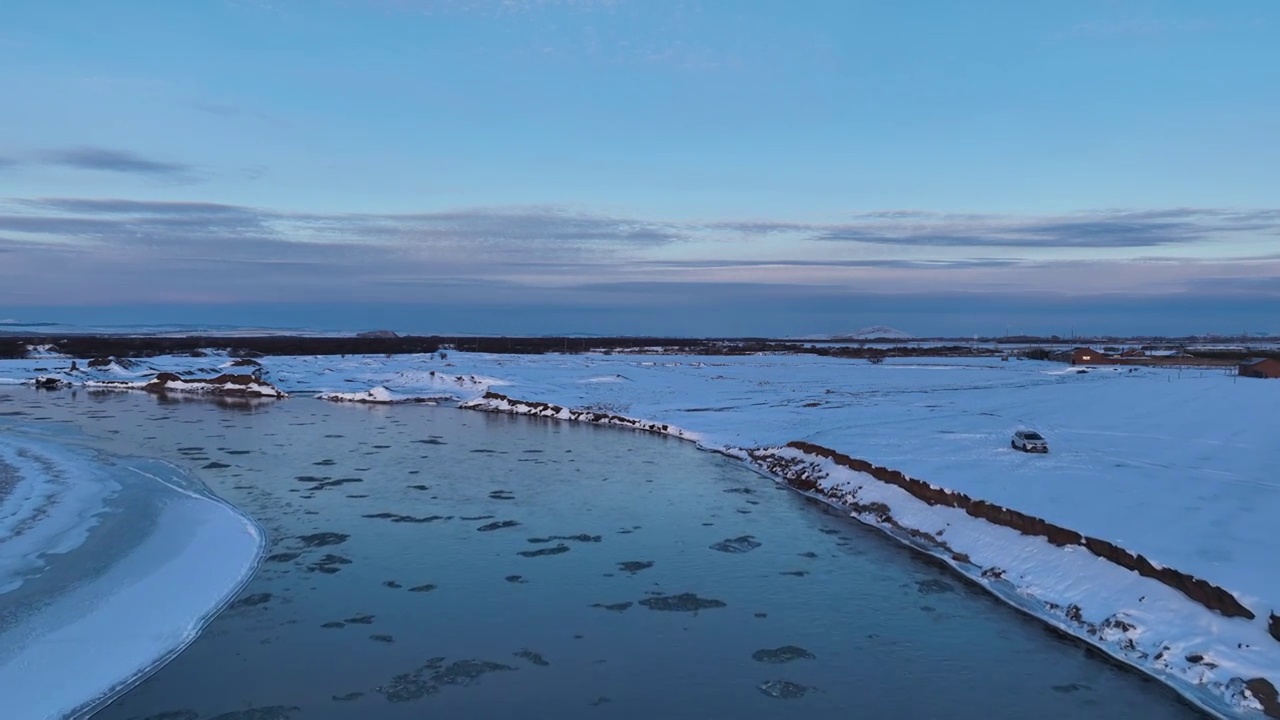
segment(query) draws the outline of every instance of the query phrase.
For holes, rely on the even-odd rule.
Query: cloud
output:
[[[88,146],[73,148],[48,150],[39,155],[39,159],[47,164],[69,167],[77,169],[119,173],[177,177],[189,175],[194,169],[190,166],[177,163],[163,162],[146,158],[133,152]]]
[[[942,248],[1103,249],[1108,248],[1145,248],[1218,241],[1225,237],[1248,235],[1280,235],[1280,209],[1243,210],[1175,208],[1149,211],[1106,210],[1055,217],[1017,217],[974,214],[943,214],[920,211],[888,211],[857,214],[852,222],[819,224],[754,221],[720,224],[716,227],[748,235],[770,235],[783,234],[823,241],[911,247]]]
[[[417,214],[291,213],[215,203],[144,201],[117,199],[48,198],[11,200],[8,213],[0,204],[0,232],[22,233],[37,238],[85,241],[123,253],[147,251],[153,259],[195,257],[266,261],[295,259],[337,251],[424,256],[438,263],[518,262],[522,260],[593,259],[597,261],[637,248],[652,248],[681,240],[681,228],[670,224],[546,207],[488,209],[484,208]]]
[[[207,241],[238,242],[271,240],[276,235],[263,215],[250,208],[200,202],[162,202],[102,199],[45,199],[17,201],[12,205],[21,212],[0,213],[0,231],[21,232],[29,235],[88,241],[122,250],[162,247],[169,251]]]
[[[14,302],[33,304],[31,298],[78,298],[84,302],[271,301],[315,302],[339,295],[379,302],[408,302],[427,295],[455,298],[461,286],[483,299],[483,288],[500,288],[514,298],[520,288],[554,289],[582,304],[595,302],[602,291],[587,286],[631,287],[654,282],[766,288],[790,285],[841,296],[853,293],[916,294],[934,292],[1061,294],[1219,292],[1271,297],[1280,262],[1268,243],[1280,230],[1280,210],[1185,208],[1098,211],[1050,217],[893,210],[858,213],[837,224],[770,220],[677,222],[551,206],[479,208],[400,214],[294,212],[212,202],[87,198],[15,198],[0,202],[0,282]]]
[[[1223,240],[1262,239],[1280,236],[1280,209],[1173,208],[1149,210],[1104,210],[1050,218],[892,210],[861,213],[842,223],[812,223],[766,220],[699,222],[674,222],[578,211],[556,206],[478,208],[403,214],[297,213],[207,202],[82,198],[13,199],[0,206],[0,230],[47,235],[68,235],[100,239],[124,247],[146,241],[169,240],[175,246],[202,238],[247,239],[247,235],[294,244],[334,243],[411,249],[429,247],[526,253],[527,258],[546,260],[551,250],[646,249],[684,242],[723,243],[734,238],[748,242],[780,238],[799,248],[804,243],[891,246],[945,250],[1024,249],[1130,249],[1199,244],[1207,248]],[[1012,252],[998,258],[945,255],[922,257],[840,257],[825,253],[818,259],[798,253],[777,257],[736,257],[733,247],[720,247],[715,258],[663,259],[670,267],[796,265],[887,267],[991,266],[1025,261]]]
[[[525,209],[478,209],[450,212],[395,216],[386,219],[419,237],[448,238],[478,240],[510,240],[530,242],[571,243],[610,242],[628,244],[661,244],[677,240],[682,236],[678,226],[659,222],[574,212],[552,207]]]
[[[678,261],[654,261],[645,263],[647,267],[676,270],[695,269],[776,268],[925,268],[932,269],[998,267],[1007,267],[1027,264],[1026,260],[1010,258],[982,258],[978,259],[947,259],[925,260],[885,259],[834,260],[714,260]]]
[[[215,203],[168,201],[143,201],[115,199],[54,198],[52,199],[20,200],[19,204],[32,208],[70,213],[114,215],[123,214],[154,215],[170,215],[179,216],[188,215],[201,216],[230,214],[235,215],[255,215],[255,211],[242,207]]]

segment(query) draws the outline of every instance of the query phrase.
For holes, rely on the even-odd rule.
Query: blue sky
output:
[[[1083,0],[1067,3],[724,0],[229,0],[225,2],[25,3],[6,9],[0,40],[0,319],[99,318],[145,323],[179,315],[203,322],[382,325],[423,332],[664,332],[698,334],[836,332],[885,323],[919,334],[1088,331],[1122,333],[1280,331],[1280,52],[1280,4],[1271,1]]]

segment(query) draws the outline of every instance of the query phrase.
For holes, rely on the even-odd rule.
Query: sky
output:
[[[0,39],[0,320],[134,324],[180,322],[415,332],[775,335],[848,332],[883,324],[919,335],[1279,333],[1280,327],[1280,4],[1270,0],[1075,0],[1071,2],[792,0],[214,0],[200,3],[67,1],[6,6]]]

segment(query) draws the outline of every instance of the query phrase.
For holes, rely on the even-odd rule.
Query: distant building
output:
[[[1264,359],[1256,359],[1245,361],[1238,366],[1238,375],[1242,377],[1247,377],[1269,379],[1280,379],[1280,360],[1269,358]]]
[[[1112,359],[1106,354],[1091,348],[1084,347],[1077,348],[1072,352],[1071,361],[1071,365],[1087,365],[1112,364]]]

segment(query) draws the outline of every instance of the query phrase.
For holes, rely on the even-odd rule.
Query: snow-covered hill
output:
[[[913,340],[914,336],[901,330],[887,326],[871,326],[852,333],[844,333],[809,335],[802,336],[794,339],[801,340],[840,341],[902,340]]]

